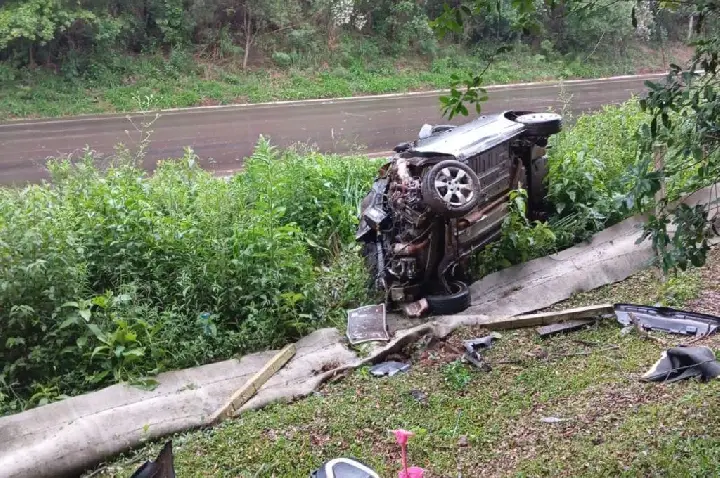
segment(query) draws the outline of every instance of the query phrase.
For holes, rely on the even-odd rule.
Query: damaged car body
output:
[[[558,114],[508,111],[497,115],[485,115],[463,125],[424,126],[417,141],[396,146],[394,155],[381,169],[372,189],[363,200],[356,239],[363,243],[363,252],[376,289],[383,292],[387,303],[399,305],[426,299],[434,313],[452,313],[469,305],[469,296],[466,285],[470,255],[499,238],[503,222],[509,213],[508,199],[510,191],[522,187],[528,191],[527,213],[533,219],[542,218],[545,208],[547,161],[546,151],[549,137],[561,131],[562,119]]]

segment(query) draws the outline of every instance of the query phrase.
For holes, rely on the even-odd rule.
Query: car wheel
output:
[[[462,282],[456,281],[450,283],[451,293],[442,295],[431,295],[426,297],[430,310],[433,314],[444,315],[456,314],[465,310],[471,305],[471,299],[469,290],[467,285]]]
[[[549,171],[548,164],[548,160],[547,156],[543,156],[533,161],[531,165],[528,180],[529,187],[528,198],[528,210],[531,220],[542,220],[548,211],[547,197],[548,191],[547,185],[545,181]]]
[[[525,125],[527,132],[534,136],[540,136],[547,137],[559,133],[562,129],[562,118],[560,115],[553,113],[532,113],[521,115],[515,118],[515,121],[524,125]]]
[[[445,160],[433,166],[423,177],[421,188],[423,199],[433,212],[442,215],[453,217],[459,217],[469,212],[477,205],[480,198],[480,181],[472,169],[467,165],[455,160]]]

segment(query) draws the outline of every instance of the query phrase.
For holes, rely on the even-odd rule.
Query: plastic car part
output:
[[[454,125],[436,125],[432,127],[432,135],[452,130],[457,126]]]
[[[378,474],[365,465],[352,459],[344,458],[338,458],[328,462],[320,469],[311,474],[311,478],[379,478]]]
[[[457,281],[450,283],[452,293],[445,295],[430,295],[426,297],[431,312],[440,315],[445,315],[458,313],[467,309],[471,304],[471,298],[467,284]]]
[[[661,358],[641,377],[641,381],[654,382],[673,382],[693,377],[697,377],[704,381],[720,376],[720,366],[712,349],[704,346],[700,347],[675,347],[663,352]]]
[[[531,113],[529,114],[524,114],[516,117],[515,122],[523,124],[526,128],[525,130],[529,135],[536,136],[548,136],[559,133],[562,129],[562,118],[560,115],[553,113]]]
[[[412,147],[412,143],[410,142],[404,142],[397,145],[392,149],[396,153],[400,153],[408,150]]]
[[[663,307],[655,307],[624,304],[616,304],[614,308],[618,322],[625,326],[636,325],[649,330],[657,330],[672,333],[687,335],[702,336],[715,333],[720,323],[720,317]]]
[[[452,217],[459,217],[471,211],[478,203],[481,195],[480,182],[476,174],[467,164],[454,160],[445,160],[436,164],[424,175],[421,186],[421,191],[423,199],[431,210],[437,214]]]
[[[147,461],[136,470],[130,478],[175,478],[174,459],[172,448],[172,441],[168,441],[158,455],[155,461]]]
[[[371,374],[376,377],[381,377],[385,376],[392,377],[400,373],[405,372],[410,369],[410,365],[405,363],[394,361],[389,361],[374,365],[370,370]]]
[[[428,124],[424,124],[421,128],[418,134],[418,138],[421,139],[425,139],[431,136],[432,134],[432,125]]]

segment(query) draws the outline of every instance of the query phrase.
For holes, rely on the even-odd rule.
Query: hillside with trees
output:
[[[461,4],[444,0],[75,0],[5,0],[0,7],[0,118],[67,115],[79,113],[138,109],[139,98],[149,99],[158,107],[326,97],[446,87],[451,75],[483,70],[490,62],[486,82],[502,83],[535,79],[582,77],[663,69],[684,52],[676,46],[692,37],[699,23],[690,8],[666,9],[657,2],[645,2],[602,0],[582,10],[568,8],[578,2],[547,1],[524,13],[509,0],[485,3],[466,22],[440,39],[433,29],[434,21]]]

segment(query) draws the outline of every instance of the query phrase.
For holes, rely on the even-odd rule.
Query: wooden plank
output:
[[[478,325],[486,327],[491,330],[499,330],[548,325],[564,321],[596,317],[607,314],[614,314],[614,307],[610,304],[596,305],[559,311],[529,314],[512,317],[499,318],[484,322],[481,321]]]
[[[240,408],[256,394],[260,388],[290,360],[296,354],[296,349],[294,344],[290,344],[280,351],[269,361],[249,380],[239,389],[233,394],[226,404],[213,414],[212,419],[212,423],[217,423],[227,418],[234,416]]]

